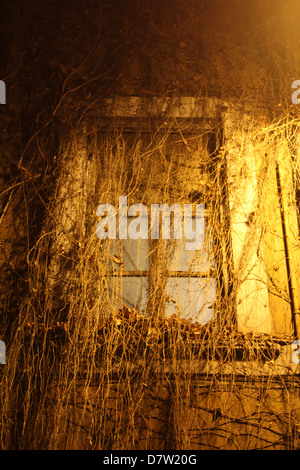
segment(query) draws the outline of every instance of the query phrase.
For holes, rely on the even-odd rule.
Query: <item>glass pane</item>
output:
[[[108,278],[108,286],[109,296],[112,304],[116,309],[116,310],[124,305],[131,308],[135,308],[139,312],[141,313],[145,310],[148,297],[149,282],[147,277],[125,277],[123,278],[118,277],[114,278]]]
[[[192,271],[199,272],[208,272],[212,266],[212,254],[211,256],[212,248],[210,238],[207,233],[203,233],[203,236],[200,236],[197,250],[191,250],[187,248],[187,239],[175,240],[172,241],[172,248],[173,252],[169,266],[169,269],[175,271],[181,271],[188,272]],[[196,230],[196,222],[194,218],[192,220],[192,229]]]
[[[122,269],[126,271],[147,271],[149,267],[149,243],[148,239],[141,239],[133,240],[128,238],[124,240],[112,240],[110,250],[111,257],[110,262],[110,270],[117,271],[120,269],[120,263],[122,263]]]
[[[198,278],[173,278],[175,277],[169,279],[166,292],[168,296],[168,301],[166,305],[166,315],[169,316],[176,314],[181,317],[192,321],[196,321],[203,324],[209,322],[213,316],[213,305],[216,295],[216,284],[214,279],[210,278],[206,279]]]
[[[129,271],[136,270],[146,271],[149,267],[149,243],[148,239],[141,239],[135,240],[127,239],[123,241],[123,257],[124,269]]]

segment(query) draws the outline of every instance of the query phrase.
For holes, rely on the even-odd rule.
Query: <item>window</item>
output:
[[[124,133],[118,136],[118,152],[116,157],[121,158],[123,169],[125,166],[123,191],[128,197],[128,206],[142,203],[148,210],[149,228],[148,237],[133,239],[129,237],[120,240],[119,234],[115,240],[110,240],[109,259],[107,270],[107,283],[110,301],[117,309],[125,305],[147,315],[152,312],[170,316],[175,314],[183,318],[202,323],[208,323],[213,317],[216,294],[216,281],[214,277],[214,255],[213,232],[210,221],[212,209],[206,196],[209,186],[209,134],[198,135],[179,132],[159,133]],[[161,207],[164,203],[169,209],[170,232],[167,237],[162,236],[163,224],[162,215],[159,221],[160,233],[156,238],[151,237],[151,225],[153,218],[152,208],[155,204]],[[193,234],[201,232],[197,245],[187,245],[191,241],[182,225],[181,238],[175,235],[175,206],[182,208],[181,224],[187,224]],[[200,217],[197,211],[200,207],[204,208],[201,225],[199,225]],[[127,221],[128,226],[136,219],[128,214]],[[189,214],[184,212],[187,205],[190,210]]]

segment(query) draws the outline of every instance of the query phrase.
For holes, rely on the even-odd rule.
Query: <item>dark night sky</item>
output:
[[[7,120],[12,119],[12,134],[14,125],[21,128],[24,145],[35,131],[44,126],[54,116],[65,124],[71,116],[69,107],[72,100],[72,111],[81,111],[101,102],[103,96],[112,94],[139,95],[165,94],[172,95],[215,96],[226,99],[264,100],[273,109],[280,104],[285,111],[291,107],[291,83],[300,77],[300,2],[296,0],[73,0],[2,0],[0,79],[7,83],[7,107],[1,109],[0,128],[7,127]],[[2,123],[3,113],[7,116]],[[298,112],[294,105],[293,112]]]
[[[2,14],[2,28],[1,75],[8,83],[27,82],[28,92],[35,90],[47,94],[47,87],[58,93],[91,79],[95,80],[88,91],[93,92],[95,83],[104,84],[107,91],[118,90],[125,93],[148,91],[175,93],[197,93],[200,88],[202,92],[226,94],[234,87],[247,92],[248,87],[259,88],[271,81],[276,84],[298,78],[300,64],[300,4],[298,0],[222,0],[114,0],[36,1],[29,0],[1,2]]]

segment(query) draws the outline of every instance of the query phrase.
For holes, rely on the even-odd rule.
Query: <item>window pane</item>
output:
[[[135,240],[127,239],[123,241],[123,257],[124,269],[129,271],[134,270],[139,270],[144,271],[148,270],[149,264],[149,243],[148,239],[141,239]]]
[[[187,240],[184,238],[180,240],[172,240],[172,246],[173,251],[169,267],[170,270],[188,272],[192,271],[199,272],[208,272],[213,267],[212,256],[212,244],[206,229],[206,233],[203,233],[203,237],[200,238],[200,242],[197,250],[193,250],[187,249]],[[194,217],[192,220],[192,226],[193,232],[196,228],[196,222]]]
[[[166,305],[166,315],[169,316],[173,314],[177,314],[183,318],[202,323],[207,323],[213,318],[213,305],[216,295],[216,284],[214,279],[210,278],[206,279],[200,278],[173,278],[175,277],[169,279],[166,292],[169,299]]]
[[[134,308],[141,313],[145,310],[148,299],[148,293],[149,283],[147,277],[125,277],[123,278],[118,277],[114,278],[108,278],[108,287],[109,295],[112,305],[117,309],[125,305],[131,308]]]
[[[208,272],[212,266],[212,262],[208,248],[205,243],[203,247],[199,250],[195,251],[188,250],[186,249],[185,240],[176,240],[176,244],[174,248],[174,252],[169,267],[170,270],[175,271],[179,271],[188,272],[192,271],[197,272]]]
[[[128,238],[124,240],[112,240],[111,243],[110,254],[111,252],[110,269],[116,271],[120,269],[118,265],[118,258],[117,262],[113,261],[115,255],[119,258],[119,261],[123,263],[123,270],[128,271],[144,271],[148,270],[149,264],[149,243],[148,239],[141,239],[133,240]]]

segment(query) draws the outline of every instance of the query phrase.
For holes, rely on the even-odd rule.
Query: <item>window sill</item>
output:
[[[112,362],[123,360],[138,362],[142,358],[152,357],[159,361],[185,360],[196,361],[216,361],[222,363],[244,362],[273,363],[278,359],[285,346],[291,347],[292,338],[277,337],[264,334],[242,334],[229,328],[219,333],[212,323],[204,325],[180,319],[174,315],[168,318],[157,319],[153,321],[124,306],[114,317],[107,320],[97,327],[97,335],[93,337],[97,359],[101,362],[110,349],[113,353]],[[69,339],[74,340],[66,322],[57,322],[47,329],[42,325],[27,324],[25,334],[26,339],[35,343],[46,343],[56,350],[67,345]],[[78,343],[86,341],[83,333],[83,338],[78,338]]]

